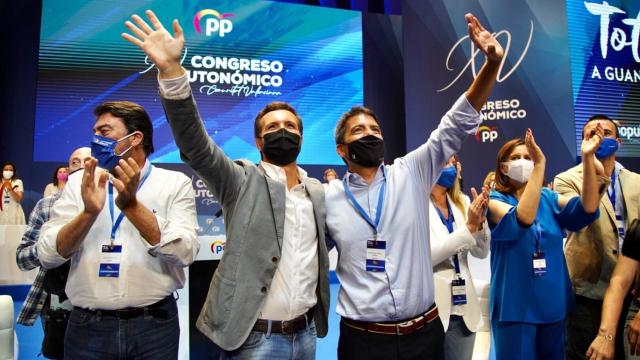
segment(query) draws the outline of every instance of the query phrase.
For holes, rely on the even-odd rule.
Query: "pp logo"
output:
[[[211,253],[218,255],[224,251],[225,243],[220,241],[215,241],[211,243]]]
[[[489,142],[491,143],[495,141],[498,137],[498,132],[496,127],[480,126],[475,136],[477,141],[482,143]]]
[[[233,23],[228,18],[233,16],[233,14],[227,13],[221,14],[215,10],[210,9],[206,9],[198,12],[194,17],[194,27],[197,33],[202,33],[201,24],[201,19],[206,16],[211,15],[211,17],[207,17],[205,23],[205,32],[206,36],[211,36],[214,34],[218,34],[218,36],[223,37],[228,33],[232,31],[233,27]]]

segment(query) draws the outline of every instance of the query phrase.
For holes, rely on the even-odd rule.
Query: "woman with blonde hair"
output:
[[[453,155],[448,161],[437,182],[431,189],[429,207],[429,219],[432,261],[434,265],[435,300],[445,332],[445,340],[444,347],[445,359],[472,359],[475,333],[482,325],[481,311],[469,268],[467,258],[469,253],[478,258],[484,258],[488,255],[490,235],[485,215],[488,204],[488,190],[484,188],[479,196],[474,188],[471,189],[473,201],[460,191],[461,169],[460,163]]]

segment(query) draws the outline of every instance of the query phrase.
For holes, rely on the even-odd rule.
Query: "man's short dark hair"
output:
[[[262,109],[257,113],[254,124],[254,138],[260,138],[260,134],[262,129],[262,124],[261,120],[267,113],[278,110],[286,110],[290,112],[295,116],[298,121],[298,126],[301,137],[303,133],[303,125],[302,120],[295,109],[289,104],[285,102],[274,101],[268,104]]]
[[[147,157],[154,152],[153,141],[153,127],[149,116],[142,106],[133,102],[125,101],[109,101],[98,105],[94,110],[94,115],[98,117],[104,114],[109,113],[115,117],[122,119],[123,122],[129,134],[139,130],[143,135],[143,149]]]
[[[583,126],[582,131],[582,133],[583,139],[585,134],[584,132],[587,125],[588,124],[593,121],[598,120],[604,120],[609,121],[614,125],[615,129],[615,137],[619,139],[619,132],[618,125],[614,120],[603,114],[595,114],[588,119]]]
[[[346,130],[346,125],[349,119],[352,117],[362,114],[370,116],[379,124],[378,120],[374,112],[370,109],[364,106],[355,106],[350,109],[347,112],[343,113],[336,126],[335,133],[334,137],[336,144],[343,144]]]

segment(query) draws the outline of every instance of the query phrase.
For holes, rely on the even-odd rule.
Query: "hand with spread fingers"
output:
[[[84,165],[84,171],[81,186],[81,193],[84,206],[84,212],[96,217],[103,208],[105,204],[106,192],[106,184],[108,177],[107,173],[97,167],[98,162],[95,158],[91,157],[85,160]],[[95,181],[96,171],[98,172],[98,182]]]
[[[134,34],[123,33],[122,37],[140,48],[156,66],[160,72],[160,78],[173,78],[181,76],[183,72],[180,60],[184,46],[184,36],[183,31],[176,18],[173,22],[173,35],[166,30],[153,11],[147,9],[146,14],[153,28],[144,20],[140,16],[136,15],[131,16],[133,21],[126,21],[124,25]]]
[[[474,15],[466,13],[465,18],[467,22],[469,35],[474,44],[486,55],[488,60],[494,62],[500,62],[504,56],[504,50],[493,34],[486,30]]]
[[[114,170],[117,177],[112,178],[112,182],[114,186],[118,191],[118,195],[115,200],[116,206],[122,210],[133,205],[137,202],[136,195],[140,179],[141,170],[139,166],[133,158],[126,159],[128,160],[121,159]]]

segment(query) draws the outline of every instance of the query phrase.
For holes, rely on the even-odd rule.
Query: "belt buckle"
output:
[[[289,321],[282,321],[281,326],[283,335],[284,334],[289,334]]]
[[[396,324],[396,334],[399,335],[403,335],[403,333],[399,330],[402,329],[407,329],[414,325],[415,323],[415,319],[413,319],[400,323]]]

